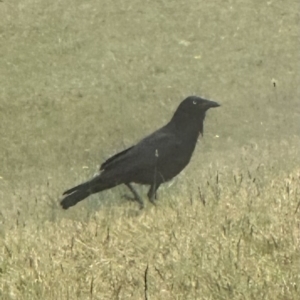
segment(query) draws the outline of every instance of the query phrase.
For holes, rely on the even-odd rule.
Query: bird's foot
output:
[[[142,209],[144,208],[144,204],[142,200],[141,199],[137,199],[134,197],[130,196],[126,194],[122,195],[122,198],[132,202],[138,202],[139,204],[139,208]]]
[[[127,200],[130,201],[134,202],[137,201],[135,198],[126,194],[124,194],[123,193],[122,198]]]
[[[157,193],[154,194],[149,191],[148,193],[148,197],[149,201],[150,202],[155,206],[156,206],[158,198],[158,197]]]
[[[155,206],[157,205],[156,201],[152,200],[152,202],[150,199],[150,203]]]

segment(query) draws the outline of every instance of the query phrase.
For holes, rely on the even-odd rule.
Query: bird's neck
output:
[[[193,116],[188,115],[183,112],[182,111],[180,115],[174,115],[170,123],[174,124],[176,128],[176,132],[184,138],[185,136],[188,137],[196,139],[198,138],[199,134],[203,135],[203,125],[205,117],[205,113],[203,113],[203,115],[195,117]]]

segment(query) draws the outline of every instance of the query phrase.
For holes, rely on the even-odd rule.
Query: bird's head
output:
[[[217,107],[221,106],[217,102],[201,98],[197,96],[189,96],[181,102],[176,111],[171,121],[175,123],[177,127],[183,130],[190,128],[194,128],[203,135],[203,123],[205,116],[206,111],[211,108]]]
[[[210,108],[218,107],[221,105],[217,103],[217,102],[201,98],[197,96],[190,96],[183,100],[177,109],[177,111],[185,113],[191,116],[195,115],[199,115],[199,116],[203,113],[204,113]]]

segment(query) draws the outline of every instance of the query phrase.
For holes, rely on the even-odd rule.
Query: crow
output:
[[[170,180],[177,175],[186,167],[190,160],[196,145],[199,135],[203,135],[203,124],[206,112],[210,108],[221,106],[216,102],[204,99],[197,96],[190,96],[181,102],[169,123],[143,139],[139,143],[124,150],[107,159],[100,167],[99,174],[87,181],[64,192],[64,197],[60,203],[63,209],[67,209],[91,195],[114,187],[121,184],[125,184],[133,194],[134,200],[138,202],[141,209],[144,207],[144,202],[134,188],[131,183],[136,183],[146,185],[150,185],[148,196],[149,201],[153,203],[156,198],[156,192],[161,184]]]

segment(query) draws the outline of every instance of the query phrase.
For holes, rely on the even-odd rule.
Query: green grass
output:
[[[216,299],[299,299],[300,275],[299,121],[299,18],[297,1],[215,1],[211,2],[157,1],[117,1],[111,2],[26,0],[0,2],[0,155],[2,159],[0,167],[0,299],[146,299]],[[92,176],[101,162],[117,151],[124,149],[167,122],[182,99],[192,93],[219,101],[223,106],[209,112],[205,123],[204,136],[199,142],[190,165],[175,179],[160,188],[158,205],[154,207],[147,203],[145,210],[139,211],[137,205],[121,199],[126,189],[121,186],[94,196],[67,211],[62,211],[57,203],[63,190]],[[141,195],[146,196],[146,189],[140,186]]]

